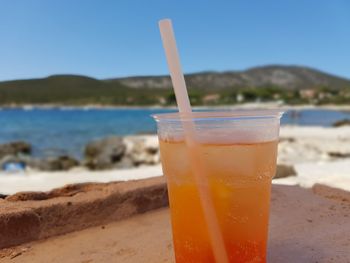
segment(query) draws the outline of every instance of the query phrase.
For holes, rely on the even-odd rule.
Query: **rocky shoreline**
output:
[[[2,170],[7,167],[8,171],[0,171],[0,194],[5,195],[11,194],[21,191],[48,191],[54,188],[61,187],[66,184],[92,182],[124,181],[158,176],[162,175],[157,136],[153,135],[139,135],[141,136],[109,137],[91,142],[85,147],[84,158],[81,162],[68,156],[64,156],[39,160],[30,156],[30,145],[23,142],[19,142],[0,146],[0,162]],[[313,184],[322,182],[333,187],[338,187],[350,191],[350,126],[334,127],[293,127],[283,126],[281,130],[278,159],[277,173],[274,182],[284,184],[296,184],[311,188]],[[22,166],[16,166],[22,162]]]
[[[84,150],[84,159],[80,160],[67,155],[63,155],[55,157],[41,158],[36,158],[31,155],[32,147],[29,143],[22,141],[18,141],[4,144],[0,144],[0,170],[11,172],[30,171],[67,171],[79,167],[91,170],[121,169],[137,167],[143,165],[154,165],[160,162],[158,145],[156,136],[145,136],[133,136],[119,137],[113,136],[93,141],[87,144]]]
[[[79,160],[73,157],[66,155],[44,158],[36,158],[31,155],[32,147],[29,143],[22,141],[0,144],[0,170],[39,171],[67,171],[78,167],[93,170],[125,169],[138,167],[144,165],[155,165],[160,163],[158,141],[156,135],[136,135],[122,137],[112,136],[92,141],[85,146],[83,160]],[[278,159],[280,164],[291,165],[302,162],[319,161],[329,161],[350,158],[350,147],[346,142],[350,139],[346,133],[347,127],[341,128],[344,126],[348,126],[350,121],[344,120],[334,124],[334,128],[308,127],[281,127],[281,134]]]

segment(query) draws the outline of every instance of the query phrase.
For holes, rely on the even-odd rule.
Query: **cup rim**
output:
[[[221,111],[223,110],[218,111],[212,110],[214,111],[196,111],[189,113],[184,113],[176,112],[170,113],[152,114],[151,116],[157,121],[182,121],[201,120],[218,119],[222,120],[225,119],[233,120],[237,119],[238,120],[247,119],[276,118],[280,119],[285,111],[280,109],[249,109],[251,110],[243,109],[238,110],[231,110]]]

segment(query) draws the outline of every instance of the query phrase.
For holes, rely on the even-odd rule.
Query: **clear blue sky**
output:
[[[325,71],[350,78],[350,1],[346,0],[203,0],[81,0],[12,0],[0,2],[0,80],[23,78],[42,77],[49,75],[66,73],[87,75],[98,78],[106,78],[131,75],[168,74],[157,23],[160,18],[172,18],[185,73],[207,70],[240,70],[255,66],[269,64],[293,64],[310,66]]]

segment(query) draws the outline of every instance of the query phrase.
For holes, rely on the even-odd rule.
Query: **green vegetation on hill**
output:
[[[186,75],[186,81],[189,87],[190,98],[193,105],[214,105],[261,101],[281,101],[292,104],[306,103],[319,104],[329,103],[342,104],[350,102],[350,81],[311,69],[302,67],[268,66],[240,72],[230,72],[220,73],[210,72]],[[83,76],[67,75],[57,75],[46,78],[38,79],[20,80],[0,82],[0,105],[43,104],[76,105],[98,104],[105,105],[175,105],[175,97],[172,91],[169,77],[162,76],[156,77],[135,77],[105,80],[99,80]]]
[[[4,82],[0,83],[0,104],[4,105],[13,104],[52,104],[75,105],[97,104],[108,105],[147,105],[155,103],[157,97],[157,93],[147,91],[131,89],[118,82],[108,82],[80,76],[62,75],[41,79],[21,80]],[[165,93],[168,91],[164,90],[160,93]]]

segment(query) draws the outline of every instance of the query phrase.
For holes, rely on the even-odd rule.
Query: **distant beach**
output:
[[[315,109],[323,109],[343,111],[350,111],[350,105],[346,104],[330,104],[320,105],[304,104],[290,105],[277,102],[259,102],[255,103],[250,103],[222,105],[208,106],[194,106],[193,109],[196,110],[208,109],[213,110],[218,110],[225,109],[223,110],[245,109],[258,108],[256,109],[265,108],[278,108],[286,110],[292,110]],[[78,105],[46,104],[9,104],[5,105],[1,105],[0,110],[9,109],[22,109],[26,110],[39,109],[83,109],[87,110],[92,109],[154,109],[161,109],[172,110],[177,111],[177,106],[152,105],[146,106],[135,106],[115,105],[93,104]]]

